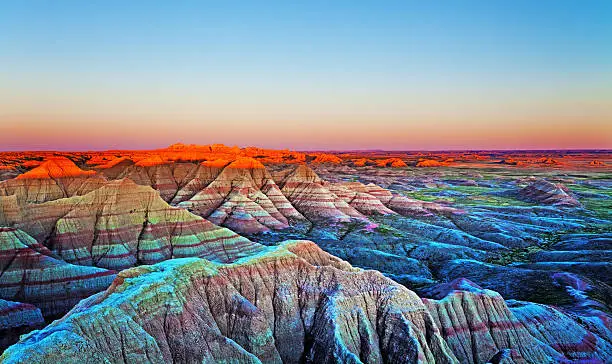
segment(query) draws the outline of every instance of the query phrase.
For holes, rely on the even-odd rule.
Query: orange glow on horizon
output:
[[[198,144],[218,144],[299,150],[329,150],[372,149],[403,150],[488,149],[603,149],[612,148],[612,123],[604,124],[568,120],[564,122],[534,123],[522,123],[502,122],[492,123],[438,122],[431,120],[398,122],[358,120],[354,121],[328,118],[310,123],[304,122],[291,123],[271,122],[264,128],[259,128],[260,122],[252,123],[226,121],[216,122],[179,121],[164,123],[157,121],[101,121],[89,118],[78,121],[54,121],[21,117],[17,118],[3,118],[0,122],[0,150],[81,150],[138,149],[156,149],[178,142]]]

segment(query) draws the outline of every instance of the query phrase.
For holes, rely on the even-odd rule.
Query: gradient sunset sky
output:
[[[612,148],[612,1],[494,1],[252,1],[23,1],[0,1],[0,150],[71,150],[159,148],[176,142],[300,149],[509,149]]]

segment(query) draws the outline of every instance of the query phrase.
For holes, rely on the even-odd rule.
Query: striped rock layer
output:
[[[40,309],[45,316],[64,313],[80,300],[93,294],[106,289],[114,279],[115,272],[100,268],[83,266],[70,264],[58,259],[44,246],[22,231],[11,228],[0,228],[0,298],[7,300],[13,300],[33,304]]]
[[[372,183],[366,185],[359,182],[344,182],[342,183],[334,183],[326,185],[330,190],[364,215],[381,214],[385,215],[398,213],[403,215],[414,216],[441,214],[447,215],[461,213],[457,209],[439,204],[434,202],[429,202],[418,200],[395,194],[390,191]]]
[[[610,342],[587,330],[568,316],[549,306],[527,303],[520,304],[515,301],[510,301],[514,307],[510,308],[497,292],[483,289],[466,279],[458,279],[449,283],[440,285],[433,292],[433,296],[439,300],[423,298],[423,301],[430,311],[442,335],[460,362],[471,363],[483,363],[496,360],[511,363],[535,363],[581,361],[597,363],[604,363],[611,353]]]
[[[583,327],[571,316],[553,307],[535,303],[512,300],[508,302],[511,311],[514,315],[526,328],[533,337],[547,344],[560,353],[566,358],[573,361],[596,362],[604,363],[612,358],[612,345],[610,339],[610,332],[603,332],[599,333],[596,327]],[[582,323],[587,322],[581,316]]]
[[[0,165],[0,181],[11,179],[19,175],[20,173],[18,169],[13,166],[9,165]]]
[[[321,220],[331,220],[341,222],[346,222],[354,218],[366,220],[368,219],[354,207],[348,204],[344,199],[339,197],[327,188],[324,181],[309,167],[302,164],[291,170],[278,175],[277,182],[280,187],[282,192],[298,211],[307,218],[312,221]]]
[[[235,231],[243,233],[254,233],[287,228],[290,220],[303,220],[304,218],[288,201],[263,165],[255,159],[243,157],[235,160],[225,167],[213,181],[194,195],[188,200],[182,202],[177,205],[206,218],[216,224],[228,227]]]
[[[438,214],[449,215],[463,212],[462,211],[452,207],[442,205],[434,202],[430,202],[409,198],[405,196],[394,194],[390,191],[372,183],[370,183],[360,188],[365,188],[366,191],[380,200],[385,206],[402,215],[409,216],[416,216]]]
[[[217,175],[221,172],[223,165],[219,166],[202,163],[202,164],[181,162],[172,163],[161,160],[156,161],[151,158],[142,160],[135,162],[129,159],[125,158],[105,165],[98,166],[97,170],[106,177],[112,180],[127,178],[140,185],[149,186],[160,192],[160,196],[167,202],[177,203],[190,198],[215,179]]]
[[[207,218],[216,224],[228,227],[239,233],[254,233],[285,228],[289,226],[289,220],[304,220],[304,218],[287,200],[262,164],[253,158],[240,157],[232,161],[224,159],[203,162],[199,164],[182,162],[170,163],[157,156],[135,162],[124,160],[116,163],[99,166],[98,170],[110,179],[128,178],[140,185],[150,186],[159,191],[162,198],[169,203],[185,208],[200,216]]]
[[[33,305],[29,304],[4,300],[0,298],[0,351],[1,351],[18,341],[20,335],[34,329],[43,327],[45,323],[40,310]]]
[[[330,191],[356,209],[356,210],[365,215],[379,214],[384,215],[396,214],[395,212],[387,207],[375,196],[369,193],[368,187],[359,182],[348,182],[346,183],[338,183],[330,184],[328,187]]]
[[[70,159],[63,157],[54,157],[47,160],[39,166],[15,178],[0,182],[0,196],[9,196],[14,195],[19,203],[39,203],[73,196],[82,195],[94,190],[100,187],[106,183],[106,179],[92,171],[84,171],[74,164]]]
[[[162,200],[157,192],[149,187],[138,185],[128,179],[113,181],[102,187],[85,195],[27,206],[21,210],[21,217],[16,221],[0,223],[19,227],[49,248],[52,253],[69,263],[119,270],[141,264],[153,264],[170,258],[200,256],[225,262],[257,251],[259,246],[227,229],[219,227],[183,209],[172,207]]]
[[[442,338],[428,310],[416,294],[373,271],[360,271],[324,252],[311,242],[287,242],[281,246],[267,248],[265,252],[226,265],[195,258],[168,261],[152,266],[144,266],[123,271],[108,290],[80,303],[71,313],[42,330],[22,337],[21,341],[8,349],[0,359],[5,363],[24,363],[79,362],[85,359],[96,362],[130,363],[137,362],[217,362],[227,360],[243,363],[383,363],[422,363],[427,362],[456,363],[457,359]]]
[[[387,215],[397,213],[412,216],[457,213],[456,209],[435,203],[417,200],[394,194],[374,184],[365,185],[358,182],[331,184],[319,178],[313,170],[303,164],[277,174],[274,179],[262,163],[251,157],[239,157],[231,161],[223,159],[203,162],[199,164],[182,162],[170,163],[159,156],[153,156],[135,163],[126,159],[98,166],[98,170],[109,179],[128,178],[141,185],[150,186],[158,191],[164,200],[208,219],[218,225],[227,227],[239,233],[255,233],[287,228],[291,221],[304,220],[304,216],[313,221],[331,220],[345,222],[354,218],[367,221],[366,215],[379,214]]]
[[[580,202],[570,195],[567,188],[560,184],[556,184],[543,179],[538,179],[518,191],[518,196],[522,199],[539,204],[560,206],[573,207],[581,206]]]
[[[227,264],[196,258],[175,259],[152,266],[142,266],[121,272],[108,290],[84,300],[66,316],[42,330],[22,337],[21,341],[7,350],[0,360],[7,363],[25,363],[78,362],[85,359],[97,362],[214,362],[230,358],[238,362],[267,363],[332,363],[390,362],[407,363],[484,363],[489,362],[520,363],[575,362],[606,363],[611,354],[610,340],[588,330],[569,316],[549,306],[513,301],[510,308],[497,292],[485,290],[464,279],[441,285],[431,292],[435,299],[420,299],[412,292],[374,271],[362,271],[324,252],[313,243],[304,241],[290,241]]]

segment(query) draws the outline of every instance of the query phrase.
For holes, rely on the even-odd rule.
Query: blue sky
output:
[[[71,132],[87,147],[153,147],[177,141],[302,148],[368,148],[413,149],[511,147],[612,147],[612,129],[612,5],[612,1],[336,1],[283,2],[27,1],[0,2],[0,143],[11,148],[67,148],[82,145],[70,144],[65,134]],[[89,132],[94,125],[123,130],[96,135]],[[145,139],[139,133],[145,125],[162,131]],[[27,130],[49,132],[33,140]],[[177,132],[176,125],[183,125],[192,132]],[[509,140],[492,135],[507,131]]]

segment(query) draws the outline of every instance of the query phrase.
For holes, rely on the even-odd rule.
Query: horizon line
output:
[[[495,149],[477,148],[473,149],[467,148],[429,149],[395,149],[373,148],[341,149],[307,149],[275,148],[261,147],[250,145],[246,146],[232,145],[227,145],[219,143],[211,144],[192,144],[196,146],[223,145],[230,148],[235,147],[242,149],[251,147],[256,148],[272,150],[286,150],[304,153],[335,153],[358,152],[576,152],[580,151],[601,152],[612,152],[612,148],[522,148],[505,148]],[[35,149],[13,150],[0,150],[0,153],[15,153],[34,152],[51,153],[55,152],[64,153],[105,152],[130,151],[157,151],[169,148],[169,146],[180,143],[175,143],[164,147],[147,149],[85,149],[81,150],[67,149]]]

